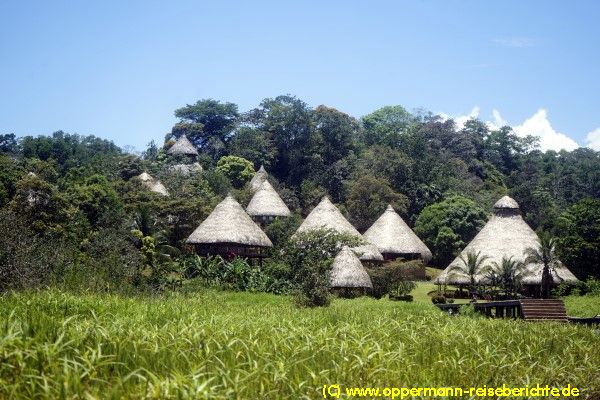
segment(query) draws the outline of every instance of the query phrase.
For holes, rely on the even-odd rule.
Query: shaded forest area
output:
[[[493,203],[505,193],[518,200],[524,217],[534,230],[549,232],[558,238],[560,259],[580,278],[600,277],[600,153],[584,147],[570,152],[540,151],[535,137],[520,138],[507,126],[495,131],[479,120],[470,120],[460,130],[454,122],[424,111],[409,112],[400,106],[386,106],[358,119],[325,105],[312,108],[296,97],[287,95],[263,100],[256,108],[242,113],[235,104],[207,99],[174,111],[178,120],[161,144],[151,142],[140,156],[129,154],[111,142],[97,137],[56,132],[49,136],[15,138],[14,133],[0,136],[0,289],[58,284],[106,290],[139,285],[147,277],[159,277],[164,285],[190,267],[184,260],[193,252],[183,241],[229,191],[245,206],[251,195],[246,185],[258,168],[264,164],[278,192],[295,215],[272,223],[264,229],[279,250],[307,213],[327,194],[362,233],[391,203],[433,252],[433,266],[444,268],[486,222]],[[167,155],[166,150],[183,134],[197,147],[204,172],[187,176],[170,173],[168,167],[182,161]],[[160,179],[170,192],[168,198],[149,191],[134,177],[145,171]]]

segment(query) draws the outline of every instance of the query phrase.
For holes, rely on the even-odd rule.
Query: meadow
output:
[[[335,300],[329,308],[297,309],[289,297],[205,290],[192,294],[176,294],[159,297],[122,297],[114,295],[76,294],[47,290],[4,295],[0,297],[0,398],[12,399],[79,398],[137,399],[142,398],[322,398],[321,390],[324,384],[355,386],[444,386],[503,385],[520,386],[540,384],[558,386],[570,384],[583,390],[583,398],[600,398],[600,334],[598,329],[557,323],[531,323],[463,316],[449,317],[425,302],[406,303],[371,299]],[[600,307],[598,298],[580,298],[566,303],[580,314]]]

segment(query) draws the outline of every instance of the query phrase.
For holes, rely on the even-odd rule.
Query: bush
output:
[[[443,295],[439,294],[432,297],[432,303],[435,304],[446,304],[446,299]]]
[[[290,293],[292,285],[288,278],[290,269],[284,264],[267,261],[262,271],[258,266],[251,265],[244,259],[238,258],[228,261],[219,256],[201,257],[195,255],[184,261],[184,278],[201,281],[205,286],[221,288],[227,290],[259,292],[266,292],[278,294]]]
[[[355,246],[360,243],[360,239],[328,229],[321,229],[298,234],[286,245],[282,252],[284,262],[288,264],[292,275],[291,279],[296,289],[295,302],[301,306],[326,306],[330,304],[329,281],[332,261],[343,245]]]
[[[415,283],[406,279],[413,276],[411,270],[415,264],[420,264],[420,262],[412,262],[388,263],[378,266],[367,267],[367,271],[373,284],[371,295],[375,298],[379,299],[393,292],[397,295],[408,294],[416,287]]]

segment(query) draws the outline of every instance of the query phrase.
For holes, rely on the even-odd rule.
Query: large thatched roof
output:
[[[153,192],[160,194],[164,196],[169,196],[168,190],[166,188],[159,180],[154,178],[146,172],[144,172],[138,176],[143,185]]]
[[[267,181],[268,177],[268,174],[265,169],[262,165],[259,169],[255,174],[251,180],[249,184],[252,191],[256,191],[259,190],[262,185],[263,182]]]
[[[350,248],[345,245],[334,259],[330,276],[330,286],[334,288],[372,288],[373,286],[370,278],[367,272],[358,258]]]
[[[280,216],[290,216],[290,211],[289,209],[269,182],[265,180],[259,189],[255,192],[246,209],[249,215],[254,216],[271,216],[275,217]]]
[[[466,259],[469,252],[476,253],[481,252],[481,256],[489,256],[484,264],[490,265],[494,262],[500,264],[503,257],[510,258],[516,261],[524,261],[525,257],[524,253],[527,248],[537,248],[539,244],[539,239],[537,235],[522,218],[517,201],[505,195],[494,206],[494,213],[488,222],[469,244],[461,252],[462,257]],[[465,266],[458,256],[437,278],[437,283],[460,284],[470,283],[469,277],[455,271],[450,272],[453,266]],[[527,273],[523,280],[524,284],[541,284],[543,264],[532,264],[527,266]],[[552,274],[555,283],[578,280],[561,262]],[[485,282],[485,277],[480,274],[475,279],[480,282]]]
[[[295,233],[300,233],[323,228],[327,229],[331,229],[340,233],[346,233],[356,237],[363,238],[360,234],[329,199],[328,197],[324,197],[320,203],[312,210]],[[374,245],[369,243],[353,249],[359,254],[359,258],[364,261],[383,261],[383,256]]]
[[[218,204],[208,217],[203,221],[189,237],[185,242],[193,244],[234,244],[246,246],[265,247],[271,247],[272,243],[268,237],[244,210],[238,202],[229,194],[222,202]]]
[[[174,155],[193,155],[197,156],[198,153],[194,145],[189,141],[185,135],[183,135],[167,150],[167,154]]]
[[[197,162],[190,164],[176,164],[169,167],[168,170],[171,173],[176,174],[180,174],[184,176],[188,176],[192,174],[197,173],[203,172],[202,166]]]
[[[426,262],[430,261],[432,257],[432,253],[427,247],[396,212],[390,204],[385,211],[363,235],[366,240],[376,246],[381,253],[397,255],[418,254]]]

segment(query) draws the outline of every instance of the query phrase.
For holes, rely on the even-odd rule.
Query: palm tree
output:
[[[461,255],[459,257],[463,264],[464,265],[455,265],[450,268],[449,271],[450,274],[457,273],[469,277],[471,290],[473,291],[475,287],[476,283],[476,276],[481,273],[484,272],[487,267],[483,263],[490,257],[486,256],[481,256],[481,251],[476,253],[472,252],[468,252],[466,259]]]
[[[525,263],[512,259],[512,257],[507,258],[503,257],[500,263],[494,262],[492,264],[492,270],[491,274],[496,278],[496,282],[500,284],[504,289],[507,295],[514,295],[521,285],[523,278],[528,274]]]
[[[539,235],[539,246],[536,248],[529,247],[524,251],[525,259],[525,264],[539,264],[543,265],[541,288],[543,298],[549,298],[550,288],[553,282],[552,274],[559,262],[555,252],[556,239],[549,234],[544,232]]]

